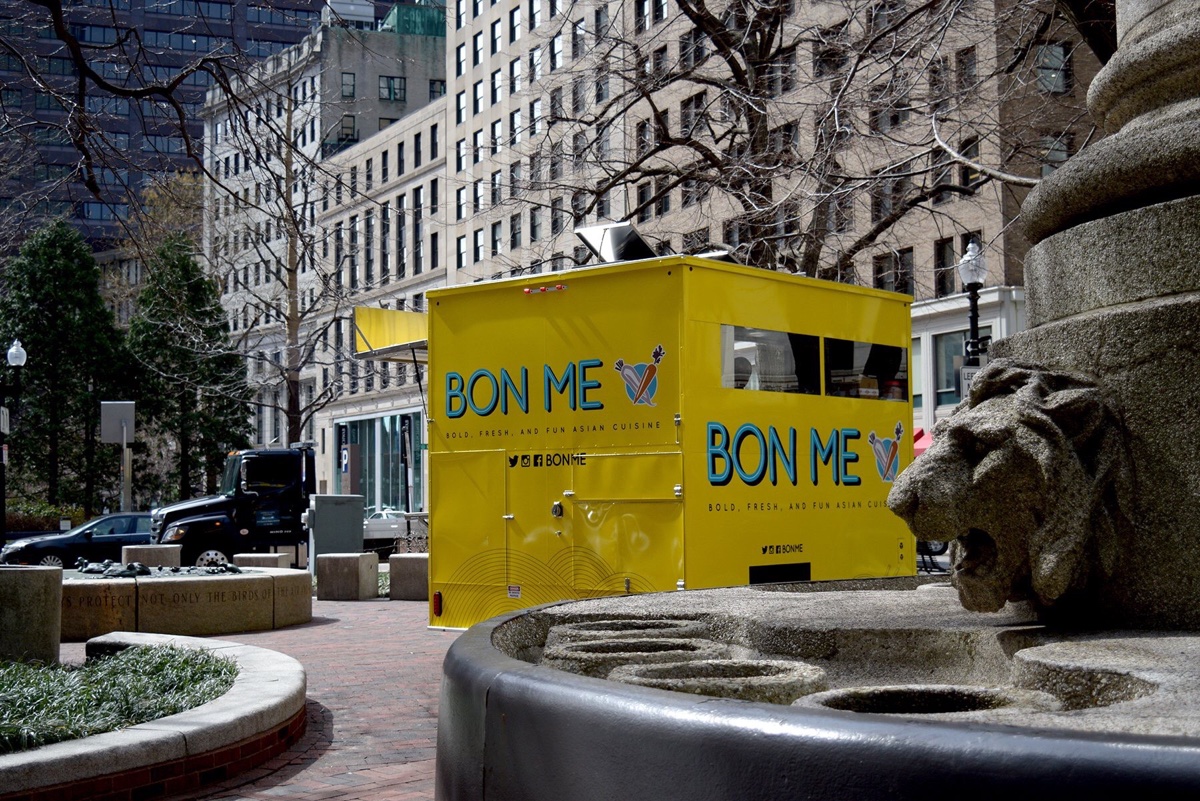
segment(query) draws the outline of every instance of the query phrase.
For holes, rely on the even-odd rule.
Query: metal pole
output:
[[[128,425],[126,421],[122,421],[122,457],[123,465],[121,507],[121,512],[128,512],[132,511],[131,496],[131,475],[132,469],[131,452],[128,447],[127,438]]]
[[[7,534],[6,519],[7,515],[6,496],[6,475],[7,457],[6,436],[0,429],[0,548],[7,543]],[[0,406],[4,402],[3,389],[0,387]]]
[[[967,285],[969,304],[969,337],[966,344],[966,357],[964,361],[964,366],[979,366],[979,291],[981,284],[972,283]]]
[[[0,426],[0,548],[7,543],[7,491],[6,484],[7,454],[6,431]],[[8,389],[6,380],[6,375],[0,374],[0,408],[6,403]],[[11,425],[11,417],[7,422]]]

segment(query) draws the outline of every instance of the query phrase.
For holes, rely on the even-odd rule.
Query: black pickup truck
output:
[[[296,546],[308,540],[301,518],[315,489],[315,464],[314,449],[311,443],[296,443],[288,448],[237,451],[228,455],[219,495],[171,504],[151,511],[151,530],[158,544],[182,544],[182,565],[223,565],[236,553],[269,551],[272,546]]]

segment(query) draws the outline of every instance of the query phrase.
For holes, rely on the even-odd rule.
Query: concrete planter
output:
[[[0,565],[0,661],[36,661],[55,664],[59,658],[59,645],[61,626],[62,586],[62,569],[57,567]]]

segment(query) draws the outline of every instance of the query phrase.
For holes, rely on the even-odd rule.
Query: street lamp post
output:
[[[6,474],[8,458],[7,444],[5,440],[9,430],[11,420],[8,408],[3,405],[11,389],[7,385],[7,372],[0,374],[0,547],[7,543],[7,501]],[[20,369],[26,364],[27,354],[19,340],[15,340],[7,352],[7,363],[13,370],[14,381],[11,390],[13,403],[12,416],[15,417],[18,409],[20,392]]]
[[[972,241],[968,245],[958,268],[963,285],[968,294],[969,304],[969,335],[966,345],[964,366],[978,367],[980,363],[980,355],[987,353],[987,340],[981,340],[979,333],[979,291],[983,286],[987,273],[985,259],[978,243]]]

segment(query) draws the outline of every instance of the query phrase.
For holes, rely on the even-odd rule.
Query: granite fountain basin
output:
[[[1028,605],[1013,603],[990,615],[965,611],[948,585],[911,590],[813,591],[749,588],[657,594],[564,603],[497,618],[468,630],[451,648],[445,664],[439,728],[438,798],[849,798],[860,799],[941,796],[1060,798],[1066,793],[1129,791],[1165,798],[1200,794],[1200,636],[1179,633],[1062,631],[1038,623]],[[604,679],[560,669],[544,658],[546,638],[557,627],[608,628],[616,642],[629,643],[616,620],[644,629],[655,619],[695,628],[725,652],[715,659],[660,663],[631,661]],[[781,664],[822,676],[799,694],[764,698],[737,688],[769,676]],[[627,677],[674,673],[697,680],[692,687],[623,683]],[[714,681],[722,670],[741,679]]]

